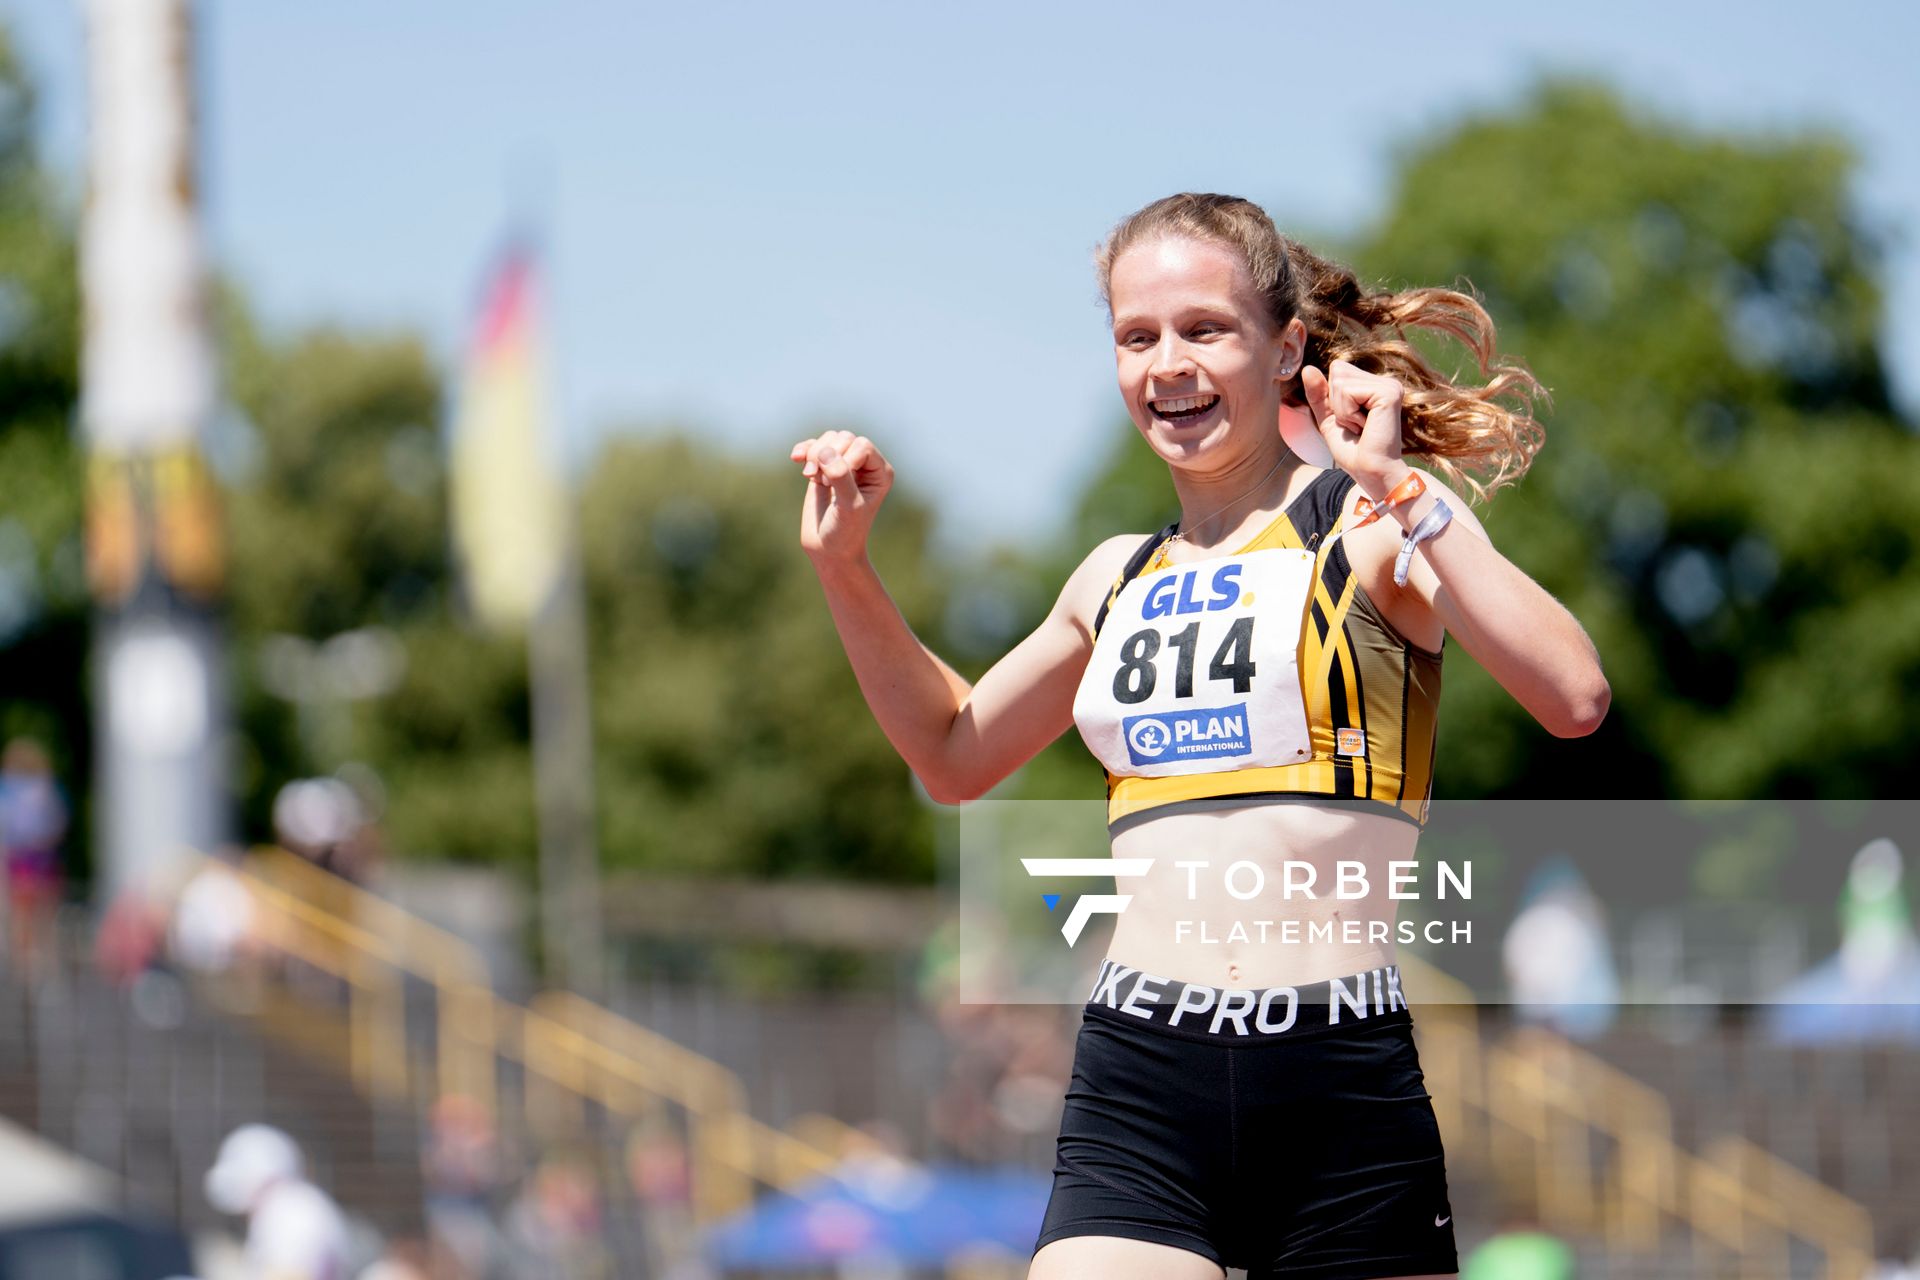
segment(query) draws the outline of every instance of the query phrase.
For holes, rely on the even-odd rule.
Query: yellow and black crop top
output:
[[[1341,539],[1343,511],[1354,482],[1344,471],[1323,470],[1262,534],[1230,555],[1180,565],[1166,563],[1164,549],[1177,523],[1149,536],[1116,579],[1094,623],[1095,649],[1076,693],[1073,716],[1081,735],[1106,770],[1109,830],[1114,833],[1160,814],[1292,801],[1377,811],[1423,826],[1430,804],[1442,654],[1414,647],[1393,629],[1353,576]]]

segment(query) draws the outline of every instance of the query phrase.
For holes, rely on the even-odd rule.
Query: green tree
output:
[[[277,338],[262,334],[237,299],[228,304],[222,338],[235,414],[221,422],[212,444],[228,478],[232,564],[229,612],[244,748],[237,780],[251,835],[267,837],[272,797],[287,780],[355,761],[369,765],[385,784],[387,835],[397,851],[508,862],[530,860],[534,840],[524,645],[472,631],[459,618],[446,532],[446,485],[440,439],[441,375],[414,334],[348,333],[324,327]],[[362,699],[324,696],[301,713],[268,676],[275,645],[291,637],[314,647],[346,632],[368,629],[388,636],[404,657],[396,689]]]
[[[50,747],[64,786],[76,793],[89,761],[84,669],[88,645],[88,610],[82,537],[83,465],[72,422],[77,395],[80,322],[77,259],[70,214],[32,143],[36,98],[11,41],[0,31],[0,737],[31,733]],[[75,852],[85,850],[85,830],[76,827],[67,844]]]
[[[802,486],[791,466],[744,463],[681,435],[614,438],[602,451],[582,495],[584,556],[590,595],[599,805],[608,862],[704,873],[845,875],[900,880],[929,879],[933,871],[931,811],[915,801],[907,771],[867,711],[797,538]],[[896,492],[883,509],[874,540],[875,561],[912,626],[938,648],[943,577],[928,558],[929,512],[909,494]]]
[[[1615,694],[1607,724],[1590,739],[1554,742],[1460,650],[1449,647],[1436,788],[1441,796],[1713,797],[1899,794],[1920,738],[1906,710],[1920,694],[1920,574],[1910,513],[1920,507],[1920,445],[1892,409],[1879,350],[1879,247],[1850,204],[1854,156],[1842,140],[1821,133],[1742,137],[1700,132],[1629,111],[1612,91],[1587,83],[1545,82],[1520,107],[1454,123],[1401,149],[1382,221],[1351,248],[1361,276],[1389,288],[1465,280],[1484,297],[1505,349],[1524,358],[1553,393],[1546,445],[1529,477],[1482,510],[1495,544],[1576,612],[1598,644]],[[1095,483],[1081,512],[1082,543],[1115,527],[1154,528],[1172,508],[1163,467],[1134,440]]]

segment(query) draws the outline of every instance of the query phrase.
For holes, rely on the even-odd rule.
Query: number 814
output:
[[[1154,627],[1141,630],[1128,637],[1120,647],[1122,662],[1114,675],[1113,692],[1116,701],[1126,705],[1147,701],[1154,693],[1158,675],[1155,662],[1164,644],[1178,652],[1174,672],[1174,697],[1184,698],[1193,696],[1194,664],[1199,641],[1200,622],[1196,620],[1181,630],[1164,637]],[[1252,658],[1253,616],[1244,616],[1233,621],[1207,665],[1208,679],[1231,681],[1234,693],[1248,693],[1257,667]]]

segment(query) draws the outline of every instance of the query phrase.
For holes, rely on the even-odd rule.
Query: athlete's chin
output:
[[[1210,456],[1231,437],[1232,426],[1230,422],[1224,419],[1214,426],[1203,430],[1187,432],[1158,422],[1141,427],[1142,434],[1155,453],[1171,465],[1190,464],[1200,458]]]

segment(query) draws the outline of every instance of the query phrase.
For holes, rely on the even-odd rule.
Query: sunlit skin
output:
[[[1262,531],[1317,473],[1287,451],[1279,429],[1282,413],[1307,413],[1336,464],[1356,480],[1348,518],[1363,495],[1378,502],[1409,473],[1401,454],[1401,385],[1338,360],[1328,369],[1300,368],[1305,334],[1298,320],[1276,327],[1237,253],[1210,242],[1164,237],[1131,246],[1113,265],[1109,280],[1118,388],[1135,427],[1169,469],[1186,536],[1167,555],[1178,564],[1227,554]],[[936,800],[955,804],[981,795],[1070,727],[1073,694],[1091,654],[1093,616],[1142,532],[1109,539],[1088,554],[1038,628],[971,685],[911,634],[866,558],[866,531],[893,481],[893,469],[868,437],[835,430],[795,443],[791,455],[809,482],[800,529],[863,693],[885,733]],[[1449,634],[1554,735],[1590,733],[1605,714],[1609,694],[1595,652],[1576,619],[1495,549],[1462,497],[1423,470],[1428,493],[1344,540],[1358,583],[1407,641],[1432,651]],[[1191,982],[1250,988],[1300,984],[1393,961],[1392,947],[1179,943],[1167,926],[1172,916],[1210,923],[1218,936],[1247,912],[1216,877],[1203,878],[1197,899],[1171,858],[1156,857],[1152,873],[1115,880],[1136,905],[1118,918],[1107,953],[1123,963]],[[1165,816],[1129,829],[1112,843],[1116,857],[1202,849],[1219,862],[1249,858],[1278,884],[1284,861],[1367,862],[1369,884],[1383,884],[1385,861],[1411,857],[1418,830],[1383,815],[1298,803]],[[1223,1269],[1188,1251],[1113,1237],[1081,1236],[1055,1242],[1036,1253],[1029,1280],[1220,1277]],[[1419,547],[1406,586],[1394,585],[1390,568],[1402,536],[1442,497],[1455,513],[1452,524]],[[1396,902],[1382,900],[1274,904],[1274,917],[1394,919]],[[1207,396],[1220,399],[1192,422],[1168,419],[1165,401]],[[1286,408],[1283,391],[1297,373],[1306,407]]]
[[[1296,319],[1278,334],[1236,253],[1220,245],[1184,239],[1159,239],[1136,247],[1115,261],[1109,282],[1114,306],[1113,333],[1119,391],[1133,422],[1155,453],[1168,463],[1183,513],[1197,518],[1242,498],[1288,453],[1276,429],[1285,382],[1300,365],[1305,331]],[[1221,402],[1195,422],[1175,424],[1153,412],[1157,399],[1217,395]],[[1222,530],[1183,525],[1190,541],[1203,544]],[[1257,493],[1226,516],[1234,521],[1260,506]]]

